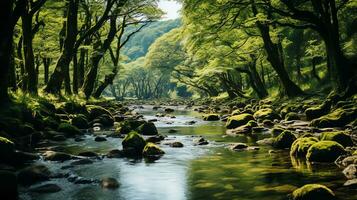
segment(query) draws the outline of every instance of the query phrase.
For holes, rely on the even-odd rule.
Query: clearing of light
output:
[[[182,6],[179,2],[163,0],[159,2],[159,8],[160,8],[166,13],[163,18],[163,19],[167,20],[179,18],[180,16],[180,10]]]

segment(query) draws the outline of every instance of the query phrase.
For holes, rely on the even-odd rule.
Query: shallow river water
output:
[[[75,174],[85,178],[100,179],[104,177],[114,177],[120,182],[120,187],[116,190],[109,190],[103,189],[97,184],[72,184],[66,178],[60,179],[54,179],[45,183],[55,183],[63,189],[59,192],[50,194],[43,194],[29,193],[25,187],[21,189],[21,199],[46,200],[161,200],[184,200],[188,199],[199,200],[221,199],[238,200],[275,200],[284,199],[296,188],[308,183],[317,183],[324,184],[332,189],[340,199],[352,200],[356,199],[357,191],[348,190],[342,185],[346,181],[340,169],[334,165],[311,166],[302,161],[291,160],[288,151],[270,152],[271,147],[261,147],[257,150],[234,152],[226,148],[227,143],[242,142],[255,146],[257,140],[268,136],[264,133],[250,137],[244,136],[231,137],[224,136],[225,128],[223,122],[205,122],[200,119],[200,114],[193,111],[186,110],[182,107],[172,107],[176,110],[173,114],[176,118],[161,118],[155,123],[160,134],[168,135],[167,140],[179,141],[184,144],[184,148],[174,148],[161,144],[160,146],[167,154],[154,162],[148,162],[144,159],[136,160],[123,158],[119,159],[110,159],[96,160],[93,164],[77,166],[63,170],[59,168],[68,166],[71,161],[60,163],[39,161],[39,163],[47,165],[52,171]],[[95,142],[93,136],[86,136],[85,141],[77,143],[71,140],[59,144],[66,147],[67,152],[75,154],[84,151],[93,151],[99,153],[105,153],[112,149],[121,149],[121,138],[110,138],[105,142]],[[152,119],[157,111],[153,111],[151,105],[137,111],[144,115],[145,119]],[[209,145],[203,146],[194,146],[193,137],[200,135],[210,141]],[[194,120],[198,122],[193,125],[185,125],[185,122]],[[169,129],[176,129],[178,133],[169,133]]]

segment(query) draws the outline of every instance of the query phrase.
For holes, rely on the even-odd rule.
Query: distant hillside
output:
[[[145,56],[151,44],[159,37],[175,28],[181,26],[181,21],[180,19],[176,19],[174,20],[161,21],[155,22],[153,23],[144,28],[138,33],[133,36],[123,48],[123,54],[124,54],[129,57],[131,61],[135,60],[140,57]],[[129,33],[132,30],[128,29]]]

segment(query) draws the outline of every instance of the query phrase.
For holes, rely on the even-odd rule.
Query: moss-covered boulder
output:
[[[300,157],[305,157],[309,148],[318,141],[318,139],[314,137],[301,137],[297,139],[293,142],[293,143],[290,150],[290,154],[291,156]]]
[[[60,132],[65,133],[67,137],[73,137],[77,135],[81,135],[82,133],[78,128],[68,123],[61,123],[58,127],[57,131]]]
[[[13,173],[13,172],[2,170],[0,170],[0,186],[1,190],[0,195],[0,199],[7,200],[17,200],[18,198],[17,179],[16,174]]]
[[[277,136],[279,136],[283,131],[284,133],[285,129],[278,127],[273,127],[275,128],[271,129],[271,134],[276,137]]]
[[[97,121],[103,125],[103,126],[108,127],[112,126],[114,125],[114,121],[115,121],[113,117],[112,116],[107,114],[104,114],[100,116],[94,121]]]
[[[83,114],[87,114],[87,110],[85,105],[75,101],[70,101],[66,102],[61,105],[60,104],[59,110],[61,110],[65,112],[66,113],[71,114],[75,114],[79,113]]]
[[[126,135],[122,142],[123,149],[128,156],[139,155],[141,155],[146,144],[146,143],[143,137],[139,135],[140,134],[134,131],[132,131]]]
[[[6,138],[2,137],[0,137],[0,161],[5,161],[9,158],[11,158],[14,152],[15,148],[15,144],[10,140]]]
[[[111,116],[111,113],[106,109],[100,106],[93,105],[89,105],[86,107],[89,113],[89,120],[93,120],[101,116],[102,115],[107,115]]]
[[[315,184],[307,184],[302,187],[297,189],[292,193],[291,198],[293,200],[336,200],[335,194],[330,189],[323,185]]]
[[[341,127],[346,125],[351,122],[357,118],[357,108],[351,108],[347,109],[339,108],[332,112],[319,118],[312,120],[310,124],[312,126],[320,128],[335,127]]]
[[[309,108],[305,110],[305,113],[307,120],[310,120],[318,118],[326,114],[330,111],[331,103],[329,100],[326,100],[325,102],[320,105],[312,107]]]
[[[300,120],[300,115],[299,117],[298,113],[294,112],[291,112],[285,115],[285,120],[289,121],[292,120]]]
[[[332,141],[320,141],[310,146],[306,155],[307,160],[311,162],[333,162],[340,156],[346,153],[342,145],[336,142]]]
[[[43,155],[45,160],[54,161],[61,161],[61,162],[72,159],[72,155],[67,154],[62,152],[48,151],[46,151]]]
[[[342,131],[337,131],[333,132],[326,132],[322,133],[321,138],[321,140],[326,141],[333,141],[337,142],[343,146],[345,147],[349,146],[353,146],[353,142],[350,136],[344,132]]]
[[[233,129],[246,124],[247,123],[251,120],[254,120],[254,117],[250,114],[239,114],[241,115],[237,115],[229,117],[226,123],[226,127],[229,129]]]
[[[87,120],[86,116],[82,114],[79,114],[75,116],[71,119],[71,123],[74,127],[75,126],[80,129],[85,129],[89,128],[88,120]]]
[[[290,148],[292,144],[296,139],[296,136],[292,133],[289,131],[285,131],[280,134],[280,135],[275,138],[273,145],[276,148],[282,149],[286,148]]]
[[[255,119],[262,119],[262,120],[266,119],[275,120],[273,119],[278,119],[281,117],[274,111],[272,110],[274,109],[268,108],[263,108],[265,109],[261,109],[255,112],[253,116],[254,116]]]
[[[157,129],[154,123],[150,122],[146,122],[144,123],[137,128],[138,133],[142,134],[143,135],[157,135],[158,133]]]
[[[153,143],[149,142],[150,143],[147,143],[143,150],[143,156],[150,157],[155,157],[160,156],[166,153],[162,150],[161,150],[159,146]]]
[[[205,114],[207,115],[203,115],[203,120],[208,121],[216,121],[220,120],[220,116],[217,114]]]

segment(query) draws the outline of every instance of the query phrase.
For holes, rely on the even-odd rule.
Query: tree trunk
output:
[[[107,37],[101,46],[99,43],[100,42],[96,42],[91,58],[91,62],[89,70],[85,78],[83,86],[83,91],[87,99],[91,96],[95,86],[94,86],[96,78],[97,78],[98,69],[100,60],[103,58],[106,52],[110,47],[111,44],[115,37],[117,31],[116,26],[116,18],[117,17],[113,16],[110,19],[110,29]]]
[[[80,51],[80,55],[78,67],[78,86],[80,89],[83,85],[84,81],[84,77],[86,61],[86,57],[87,51],[85,49],[81,49]]]
[[[60,93],[61,87],[65,78],[66,80],[66,91],[70,90],[70,84],[68,89],[69,73],[69,65],[72,59],[74,53],[74,48],[76,40],[77,32],[77,22],[78,4],[78,0],[69,0],[68,12],[67,10],[66,37],[64,43],[64,47],[61,55],[56,64],[55,69],[48,82],[44,90],[49,93]]]
[[[318,64],[319,57],[313,57],[312,60],[312,67],[311,74],[312,78],[314,78],[318,80],[319,81],[321,80],[317,73],[316,68],[317,62]]]
[[[256,62],[251,62],[253,63],[249,64],[249,69],[251,73],[249,74],[251,79],[252,79],[253,85],[255,86],[255,90],[257,93],[260,99],[262,99],[268,96],[268,93],[257,71],[256,66]]]
[[[44,84],[47,84],[49,77],[49,68],[51,61],[51,59],[49,58],[43,58],[44,70]]]
[[[0,22],[0,81],[0,101],[1,103],[8,102],[9,100],[8,89],[8,74],[10,66],[10,61],[12,49],[13,39],[13,30],[14,26],[9,22],[13,21],[12,17],[13,13],[13,7],[14,1],[12,0],[7,0],[5,1],[0,1],[0,18],[3,22]]]
[[[79,75],[78,71],[79,73],[77,58],[77,54],[75,53],[73,57],[73,77],[72,75],[73,79],[73,92],[74,94],[78,94],[78,86],[79,88],[78,79],[78,73]]]
[[[32,23],[33,15],[29,13],[29,10],[25,10],[27,11],[21,16],[22,22],[23,42],[24,58],[25,74],[25,78],[27,83],[26,91],[31,92],[29,93],[37,94],[37,75],[35,67],[35,60],[33,50],[32,39],[33,41]]]
[[[94,98],[99,98],[104,90],[106,90],[104,89],[110,85],[112,85],[115,78],[118,72],[117,68],[114,68],[114,69],[111,74],[105,76],[104,82],[101,83],[96,90],[93,95]]]

